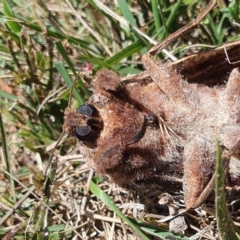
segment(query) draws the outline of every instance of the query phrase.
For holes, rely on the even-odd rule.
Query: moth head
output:
[[[88,104],[84,104],[79,107],[76,111],[69,109],[66,110],[63,128],[64,130],[72,135],[76,136],[80,141],[87,142],[95,142],[97,138],[98,138],[103,127],[103,123],[100,115],[98,110],[92,105]]]
[[[75,136],[81,141],[95,141],[98,137],[103,127],[102,119],[101,118],[98,111],[94,106],[89,104],[86,104],[81,106],[77,109],[77,113],[83,120],[84,124],[76,126],[75,129]]]

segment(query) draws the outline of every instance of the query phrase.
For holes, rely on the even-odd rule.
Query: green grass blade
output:
[[[55,66],[61,75],[67,85],[70,90],[72,87],[73,82],[66,70],[64,66],[61,62],[57,62],[56,61]],[[76,98],[79,104],[80,105],[84,104],[84,100],[78,92],[74,86],[73,93],[74,97]]]
[[[14,101],[18,100],[17,99],[17,97],[15,95],[7,93],[7,92],[0,90],[0,97],[2,97],[9,100]]]
[[[215,189],[215,196],[216,214],[218,229],[220,233],[222,240],[236,240],[238,239],[236,234],[238,231],[232,220],[227,208],[226,203],[225,196],[224,177],[224,173],[222,164],[221,151],[220,146],[218,141],[217,143],[217,149],[216,164],[216,168]]]
[[[174,6],[168,19],[166,23],[167,29],[169,29],[172,23],[176,17],[180,8],[182,4],[182,0],[178,0],[176,4]]]
[[[10,19],[14,19],[15,17],[9,5],[7,0],[3,0],[3,11],[6,17]],[[21,27],[17,22],[12,20],[8,20],[7,23],[8,27],[16,34],[20,33],[21,31]]]
[[[105,61],[105,62],[111,66],[113,66],[113,65],[118,63],[123,59],[130,56],[140,50],[143,46],[144,45],[143,42],[142,42],[138,40],[134,43],[130,45],[110,58]]]
[[[132,222],[140,227],[145,232],[157,237],[161,239],[169,239],[180,240],[178,239],[185,240],[189,240],[189,238],[175,234],[164,229],[158,228],[157,226],[145,223],[135,219],[131,219]]]
[[[56,42],[56,45],[59,52],[62,56],[65,61],[75,76],[76,77],[77,77],[77,73],[75,69],[73,64],[68,56],[68,55],[65,50],[60,41]],[[79,82],[81,89],[84,93],[86,97],[89,97],[90,95],[89,91],[87,89],[84,85],[82,81],[80,80]]]
[[[0,111],[0,127],[1,137],[2,135],[1,140],[3,147],[3,151],[5,163],[6,165],[7,171],[9,174],[8,176],[9,182],[11,186],[11,193],[14,201],[16,201],[15,188],[15,186],[14,181],[12,177],[10,177],[12,174],[10,160],[8,149],[6,134],[3,121],[2,114]]]
[[[231,15],[234,19],[234,20],[238,21],[240,20],[239,16],[240,8],[239,4],[239,0],[235,0],[231,1],[231,2],[228,7],[229,11]]]
[[[151,2],[153,13],[154,22],[156,30],[156,32],[159,32],[161,27],[160,15],[162,12],[160,7],[160,12],[158,9],[158,1],[156,0],[151,0]]]
[[[118,0],[118,4],[122,12],[124,17],[132,26],[137,27],[135,20],[130,10],[129,9],[128,5],[125,0]]]
[[[139,236],[140,237],[145,240],[149,240],[149,238],[139,230],[140,229],[128,219],[119,209],[112,201],[109,196],[98,187],[95,183],[91,182],[90,187],[91,192],[96,196],[103,202],[113,211],[122,219],[130,226],[132,227],[132,228]]]
[[[51,29],[46,28],[48,36],[50,36],[60,40],[64,40],[67,39],[69,43],[74,44],[72,45],[77,45],[81,47],[87,51],[91,52],[91,53],[95,54],[95,52],[93,48],[91,48],[91,46],[88,41],[81,40],[81,39],[66,35]],[[29,28],[38,32],[43,33],[44,31],[39,25],[28,22],[24,19],[19,18],[19,22],[20,20],[22,24]]]
[[[55,43],[59,53],[60,53],[63,58],[67,64],[69,68],[70,68],[74,75],[78,74],[77,73],[73,65],[73,64],[68,56],[68,55],[65,50],[61,42],[59,41]]]

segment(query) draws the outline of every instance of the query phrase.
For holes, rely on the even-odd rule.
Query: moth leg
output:
[[[132,139],[127,141],[125,144],[126,146],[129,145],[133,144],[141,140],[144,136],[148,125],[153,124],[151,123],[157,122],[157,117],[151,114],[148,114],[144,116],[144,120],[142,126],[140,130]]]
[[[184,168],[183,187],[185,204],[187,209],[194,208],[202,204],[203,201],[207,198],[209,194],[212,190],[214,183],[214,178],[211,176],[213,172],[213,167],[214,159],[215,155],[211,156],[208,149],[208,144],[204,138],[198,137],[190,142],[184,152],[185,159],[184,164]]]
[[[224,91],[225,95],[225,101],[227,101],[227,104],[231,106],[228,107],[232,107],[232,103],[233,105],[236,101],[236,100],[240,99],[239,97],[240,95],[240,73],[238,68],[234,68],[236,69],[233,69],[229,77],[229,79],[226,85],[226,87]],[[239,101],[237,101],[238,103],[239,105]]]
[[[238,140],[234,146],[229,150],[228,155],[231,156],[232,156],[240,160],[240,140]]]
[[[185,204],[187,209],[195,208],[202,204],[207,198],[213,189],[215,182],[215,171],[210,178],[211,171],[212,172],[210,159],[207,159],[203,156],[209,156],[205,149],[204,143],[198,143],[196,142],[192,144],[192,154],[190,150],[188,153],[185,153],[190,156],[185,160],[184,167],[184,175],[183,184],[184,196]],[[230,159],[233,156],[240,159],[240,139],[231,149],[227,150],[225,149],[222,154],[222,160],[224,169],[228,166]]]
[[[231,125],[227,124],[229,125],[224,126],[224,128],[222,134],[222,139],[227,139],[227,143],[228,145],[226,147],[230,148],[235,144],[237,139],[239,139],[240,131],[240,74],[239,70],[235,67],[230,74],[229,79],[224,90],[223,89],[222,104],[223,113],[222,116],[224,116],[224,122],[229,123],[234,123]]]
[[[229,118],[231,119],[235,119],[235,120],[238,124],[240,120],[240,73],[237,67],[236,69],[233,69],[229,77],[229,79],[226,85],[226,87],[224,91],[224,99],[223,97],[226,107],[227,105],[227,113]]]
[[[188,99],[185,92],[184,91],[184,86],[186,85],[190,85],[185,81],[183,81],[182,76],[172,67],[170,63],[158,64],[152,60],[149,56],[150,55],[144,55],[142,59],[143,62],[146,69],[151,77],[152,81],[154,81],[162,92],[170,99],[177,101],[179,101],[184,104],[186,101],[188,106]]]

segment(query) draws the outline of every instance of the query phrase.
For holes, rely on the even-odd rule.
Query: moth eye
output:
[[[92,133],[92,128],[90,126],[86,125],[84,126],[80,126],[76,127],[76,129],[75,133],[77,138],[81,141],[85,141],[89,139],[91,137]]]
[[[97,110],[93,105],[88,104],[80,106],[77,110],[77,113],[88,116],[96,116],[98,115],[98,111]]]
[[[77,113],[83,116],[86,125],[84,125],[76,126],[75,133],[76,137],[81,141],[91,142],[95,142],[97,138],[98,138],[103,127],[103,124],[100,116],[98,111],[94,106],[89,104],[86,104],[81,106],[77,109]]]

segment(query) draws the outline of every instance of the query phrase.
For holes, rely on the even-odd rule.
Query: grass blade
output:
[[[216,169],[215,190],[215,195],[216,213],[217,223],[218,227],[222,240],[236,240],[238,239],[236,234],[238,231],[232,220],[227,208],[226,203],[225,197],[224,176],[223,166],[221,156],[221,151],[220,146],[218,141],[217,143],[217,148],[216,165]]]
[[[59,52],[62,56],[65,61],[75,76],[76,77],[77,77],[77,73],[73,65],[73,64],[68,56],[68,55],[65,50],[61,42],[59,40],[56,44],[57,48]],[[81,89],[84,93],[86,97],[89,97],[90,96],[89,92],[85,86],[84,85],[82,81],[80,80],[79,82]]]
[[[119,209],[112,201],[109,196],[98,187],[95,183],[91,182],[90,187],[91,192],[96,196],[102,201],[113,211],[122,219],[130,226],[132,227],[132,228],[139,236],[140,237],[145,240],[149,240],[149,238],[139,230],[140,229],[128,219]]]
[[[8,0],[3,0],[3,11],[6,17],[10,19],[14,19],[15,17],[7,1]],[[8,20],[7,23],[8,27],[16,34],[17,34],[21,32],[21,27],[17,22],[12,20]]]
[[[16,101],[17,99],[17,97],[15,95],[7,93],[7,92],[0,90],[0,96],[4,98],[12,101]]]
[[[135,20],[131,12],[128,7],[128,5],[125,0],[118,0],[118,3],[121,10],[124,16],[124,17],[132,26],[137,27]]]
[[[71,89],[73,82],[66,70],[62,63],[60,62],[56,62],[55,65],[57,69],[63,78],[69,89]],[[74,86],[73,93],[74,97],[76,98],[79,104],[80,105],[84,104],[84,100],[81,96],[77,91],[75,87]]]
[[[161,27],[160,14],[162,14],[162,12],[161,7],[159,12],[158,7],[158,1],[156,0],[151,0],[151,3],[153,12],[153,16],[156,30],[156,32],[159,32]]]
[[[11,186],[11,193],[14,200],[15,201],[16,201],[15,188],[15,186],[14,181],[12,177],[10,177],[12,174],[10,162],[9,154],[8,150],[6,134],[3,122],[3,120],[1,112],[0,113],[0,130],[2,138],[3,139],[1,139],[4,151],[3,151],[5,163],[6,165],[7,171],[9,174],[8,176],[9,182]]]

